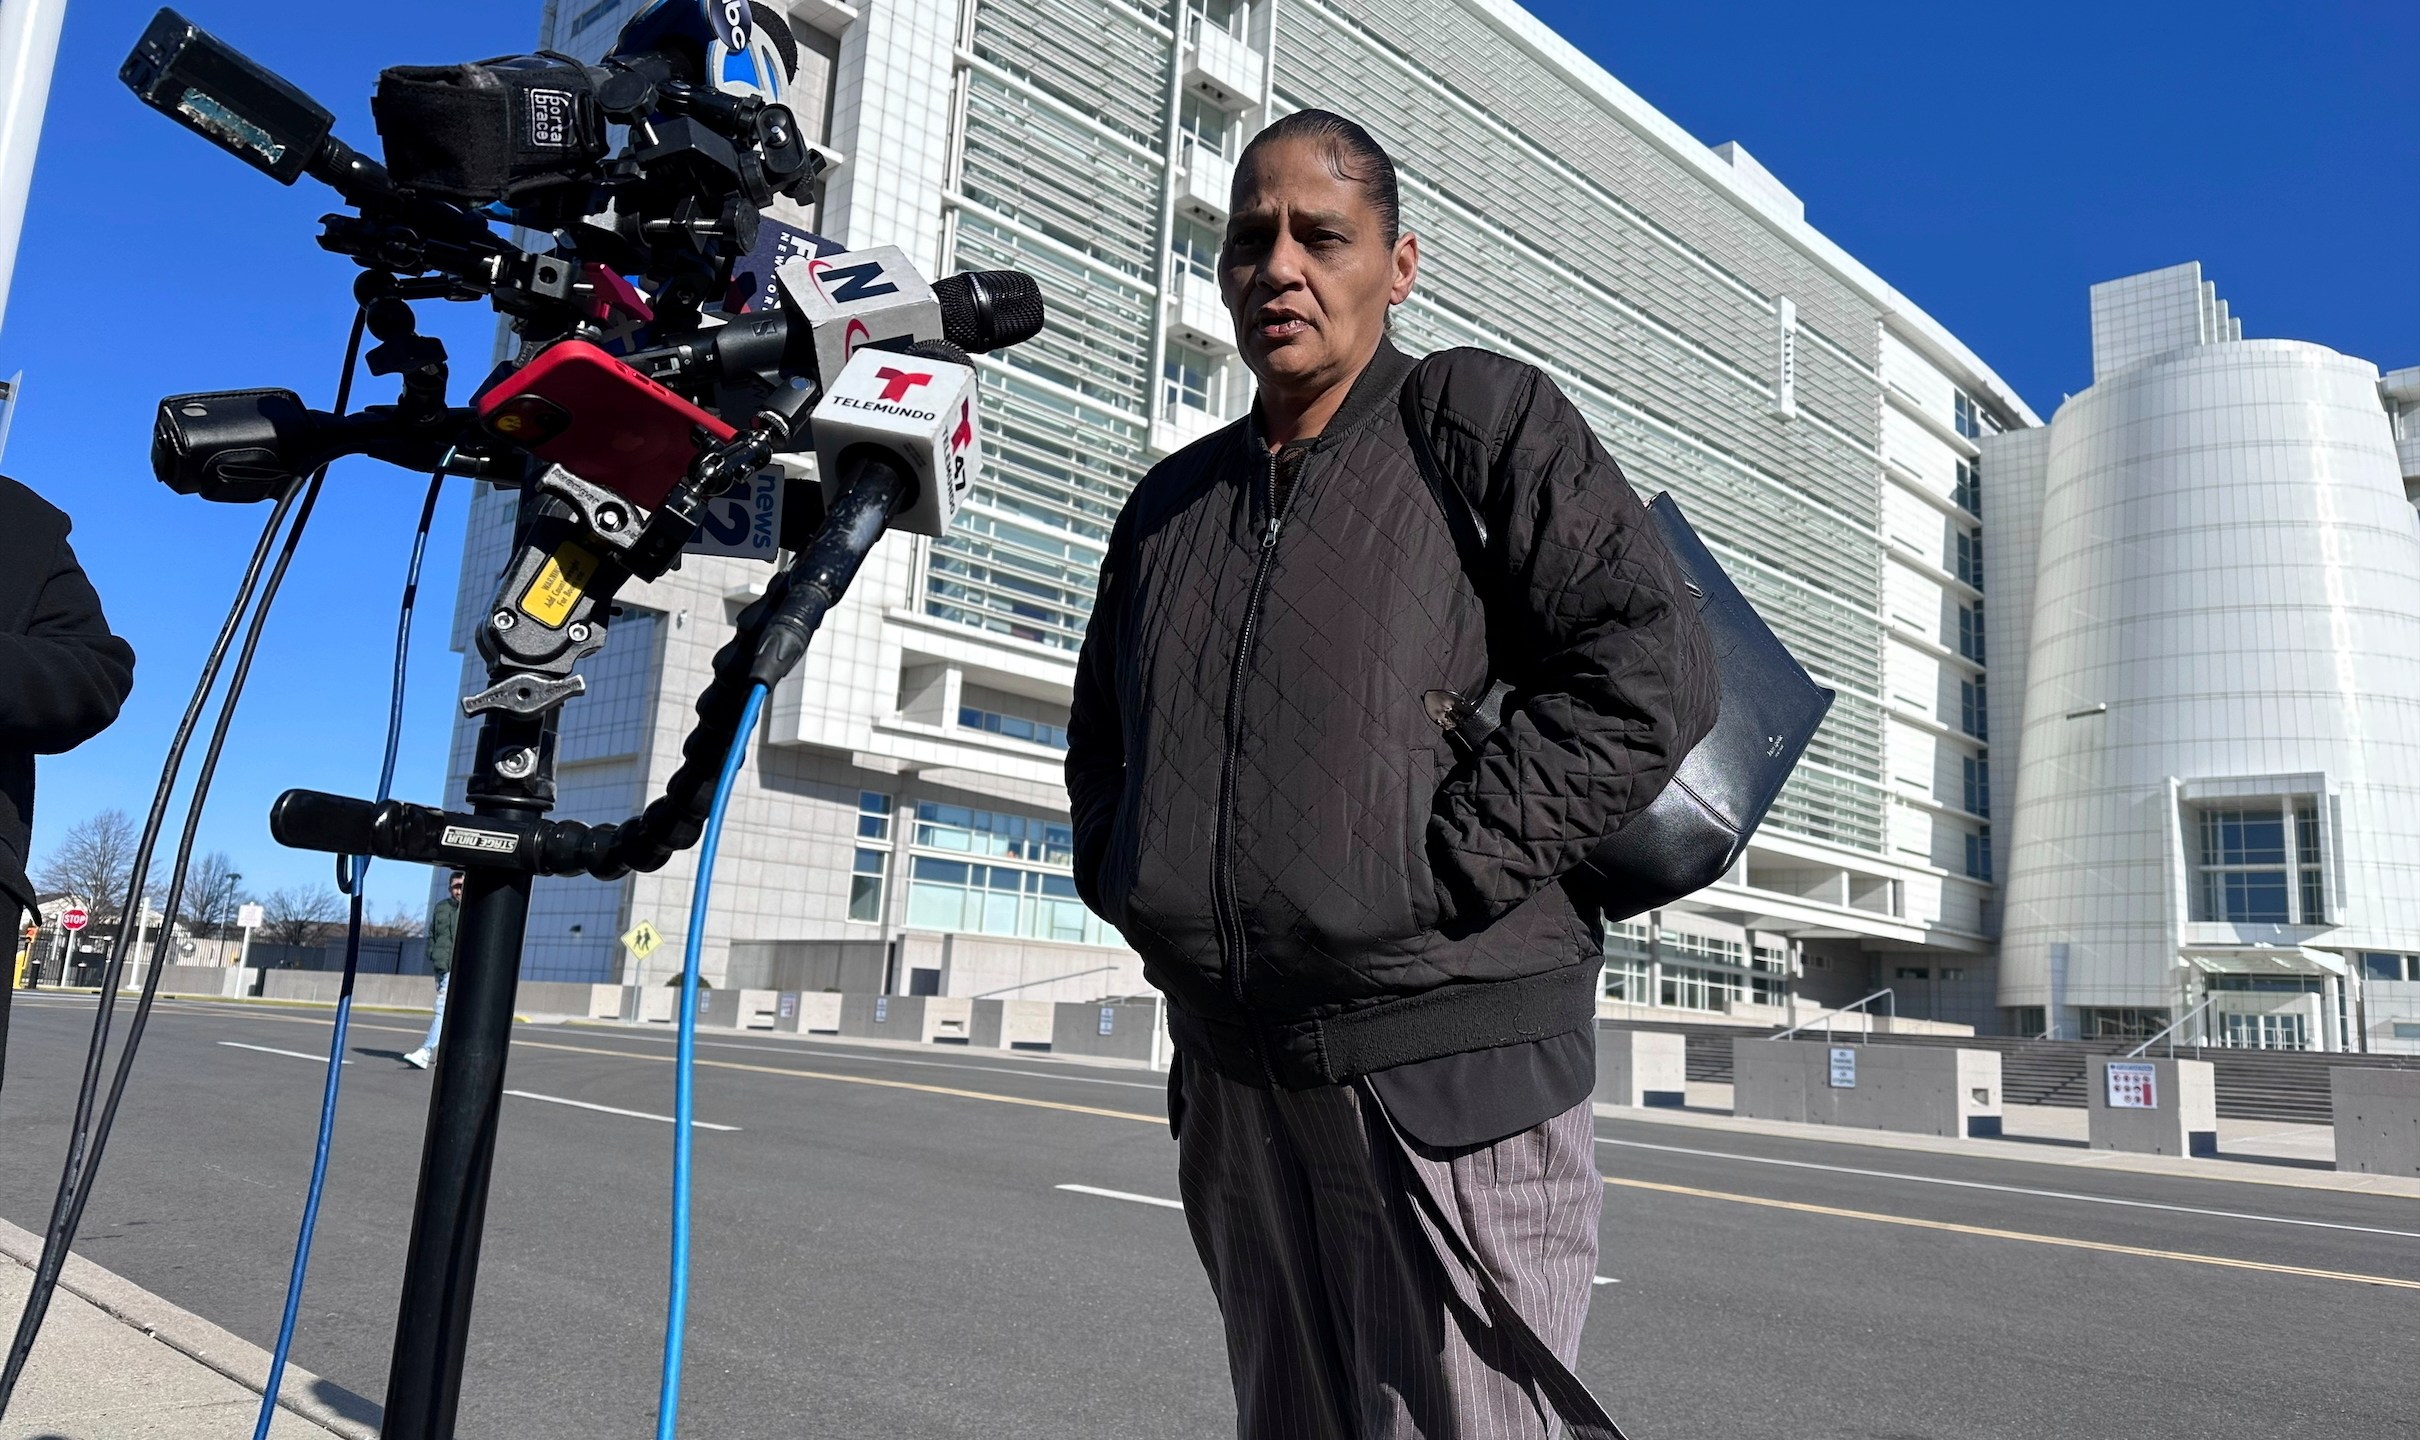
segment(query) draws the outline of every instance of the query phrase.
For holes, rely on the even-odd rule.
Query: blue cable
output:
[[[727,807],[768,691],[762,683],[752,686],[723,766],[701,841],[685,948],[677,1050],[670,1276],[665,1344],[657,1426],[657,1440],[674,1440],[685,1334],[689,1260],[695,1041],[700,979],[699,968],[712,874]]]
[[[371,862],[369,856],[348,856],[338,859],[338,885],[350,895],[345,962],[331,1043],[312,1172],[306,1196],[280,1328],[256,1420],[253,1440],[267,1440],[296,1329],[307,1267],[330,1156],[358,959],[365,898],[363,884]],[[444,477],[442,472],[432,476],[419,518],[400,605],[387,732],[377,794],[380,803],[389,798],[398,755],[405,694],[409,641],[424,555]]]

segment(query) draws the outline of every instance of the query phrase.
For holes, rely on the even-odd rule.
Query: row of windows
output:
[[[960,727],[1063,750],[1071,746],[1067,727],[963,705],[957,714]]]
[[[2420,981],[2420,955],[2410,955],[2382,952],[2364,952],[2361,957],[2363,973],[2367,979],[2382,981]]]
[[[1014,867],[947,860],[919,855],[911,858],[907,923],[914,928],[1010,936],[1068,943],[1099,944],[1113,943],[1106,926],[1083,905],[1069,876]]]

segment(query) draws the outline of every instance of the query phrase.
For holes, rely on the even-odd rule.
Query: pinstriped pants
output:
[[[1523,1319],[1567,1365],[1575,1360],[1590,1297],[1603,1195],[1588,1103],[1492,1145],[1434,1151],[1398,1133],[1365,1083],[1290,1091],[1242,1086],[1189,1056],[1183,1064],[1179,1184],[1192,1234],[1223,1313],[1241,1440],[1544,1440],[1563,1432],[1506,1335],[1491,1323],[1478,1284],[1433,1231],[1430,1213],[1451,1217]],[[1434,1211],[1415,1202],[1415,1185],[1435,1199]]]

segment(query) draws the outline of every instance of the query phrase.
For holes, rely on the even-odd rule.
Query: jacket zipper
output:
[[[1269,522],[1261,538],[1234,659],[1227,703],[1225,749],[1222,757],[1214,873],[1214,906],[1225,956],[1229,993],[1240,1009],[1244,1003],[1246,954],[1240,902],[1236,893],[1233,856],[1235,795],[1240,757],[1242,707],[1246,680],[1259,615],[1285,514],[1277,505],[1275,489],[1276,456],[1264,443],[1264,490],[1269,502]],[[1306,457],[1295,481],[1289,503],[1301,493],[1309,462]]]

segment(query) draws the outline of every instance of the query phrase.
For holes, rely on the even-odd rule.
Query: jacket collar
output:
[[[1390,337],[1382,334],[1375,352],[1349,390],[1346,400],[1317,437],[1306,443],[1313,452],[1332,447],[1368,423],[1372,417],[1394,404],[1410,371],[1417,362],[1394,346]],[[1257,396],[1249,414],[1247,432],[1254,447],[1266,451],[1267,437]]]

